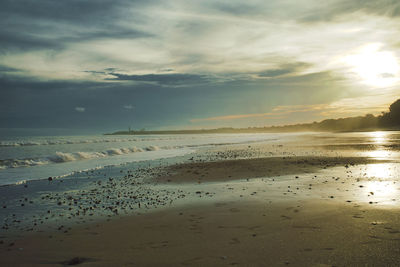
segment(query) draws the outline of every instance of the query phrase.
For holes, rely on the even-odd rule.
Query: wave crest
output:
[[[101,152],[75,152],[71,153],[63,152],[57,152],[53,155],[48,156],[44,158],[28,159],[12,159],[0,160],[0,169],[14,168],[23,167],[28,167],[46,164],[53,163],[61,163],[81,160],[85,160],[98,158],[102,158],[112,156],[122,155],[132,153],[150,151],[156,151],[161,149],[156,146],[148,146],[150,147],[142,148],[133,147],[131,148],[117,148],[111,149]]]

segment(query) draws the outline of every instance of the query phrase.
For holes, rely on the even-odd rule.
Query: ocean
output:
[[[182,135],[160,135],[126,136],[104,135],[70,136],[55,136],[7,137],[0,139],[0,185],[17,184],[32,180],[45,179],[66,176],[72,173],[102,168],[106,166],[113,166],[131,162],[146,161],[181,156],[195,151],[201,148],[223,145],[270,141],[277,140],[289,135],[267,133],[265,134],[216,134]]]

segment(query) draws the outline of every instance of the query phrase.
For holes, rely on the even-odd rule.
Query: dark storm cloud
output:
[[[88,89],[104,88],[108,85],[101,82],[79,81],[53,80],[55,81],[42,81],[35,78],[30,77],[5,75],[0,75],[0,92],[3,94],[9,93],[20,89],[25,91],[36,92],[41,91],[45,92],[52,91],[59,91],[77,89],[81,90],[84,89],[90,90]],[[23,97],[23,95],[20,96]]]
[[[154,36],[152,34],[137,30],[127,29],[125,29],[121,27],[110,27],[106,30],[108,31],[102,30],[95,30],[90,32],[82,33],[77,34],[77,36],[69,37],[60,40],[71,41],[87,40],[104,39],[126,39],[124,38],[130,39],[139,38],[150,37]]]
[[[129,75],[117,73],[108,73],[116,77],[114,78],[109,78],[109,80],[130,81],[150,82],[154,82],[161,85],[168,85],[172,86],[177,85],[190,85],[197,84],[206,83],[210,81],[210,77],[205,75],[189,74],[182,73],[160,74],[156,74],[134,75]]]
[[[16,1],[6,0],[1,2],[0,15],[0,51],[57,49],[61,49],[70,43],[98,39],[107,39],[140,38],[153,36],[150,34],[137,29],[132,25],[128,27],[119,25],[119,22],[128,16],[126,7],[139,6],[143,6],[142,1],[112,1],[106,0],[92,1],[72,0],[68,1],[32,0],[26,0]]]
[[[273,70],[269,70],[259,73],[258,76],[264,78],[269,78],[281,76],[283,75],[292,73],[294,71],[291,69],[271,69]]]
[[[13,68],[2,65],[0,65],[0,73],[3,72],[19,72],[20,70]]]
[[[0,51],[6,51],[25,50],[23,51],[31,50],[54,49],[60,49],[65,46],[63,43],[44,37],[40,37],[32,35],[28,33],[16,32],[11,32],[0,30]]]
[[[0,51],[5,50],[11,51],[20,50],[41,50],[45,49],[56,50],[62,49],[71,44],[86,41],[90,41],[102,39],[130,39],[152,37],[152,34],[137,30],[127,29],[120,27],[109,26],[106,30],[102,29],[101,30],[83,31],[76,32],[72,30],[68,32],[68,30],[61,35],[54,33],[52,37],[48,37],[20,32],[5,32],[0,33]]]
[[[104,71],[92,71],[88,70],[86,71],[82,71],[84,72],[96,75],[96,74],[100,74],[104,75],[108,73]]]

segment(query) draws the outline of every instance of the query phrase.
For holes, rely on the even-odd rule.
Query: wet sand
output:
[[[400,261],[400,216],[397,196],[399,188],[393,183],[394,195],[379,195],[379,191],[371,192],[367,185],[377,179],[370,177],[363,177],[362,173],[370,166],[380,166],[386,162],[366,158],[302,157],[266,158],[227,160],[212,162],[192,162],[164,168],[161,173],[155,175],[153,181],[159,186],[175,187],[189,193],[187,199],[157,211],[122,217],[113,217],[108,221],[76,226],[68,231],[51,231],[27,234],[20,238],[4,239],[0,245],[0,263],[5,266],[22,265],[40,265],[55,266],[73,264],[85,266],[223,266],[231,265],[246,266],[397,266]],[[390,206],[380,206],[381,199],[394,204]],[[388,165],[384,168],[394,168],[398,165]]]
[[[16,242],[7,250],[2,249],[1,258],[3,266],[24,265],[56,265],[72,263],[74,258],[79,257],[84,266],[225,266],[229,265],[250,266],[278,266],[282,265],[305,266],[396,266],[399,261],[400,226],[398,211],[388,210],[380,210],[342,204],[319,204],[315,202],[292,202],[277,204],[262,204],[258,202],[218,202],[211,206],[190,207],[154,213],[142,216],[129,217],[105,223],[75,229],[67,234],[56,233],[33,236]]]
[[[313,173],[321,169],[325,169],[338,166],[353,166],[357,164],[364,164],[381,162],[381,163],[389,161],[378,161],[370,158],[354,157],[323,157],[287,156],[285,157],[276,157],[258,158],[234,160],[228,160],[208,162],[197,162],[175,165],[164,168],[163,172],[156,177],[157,182],[189,183],[196,182],[204,182],[229,181],[241,179],[265,177],[277,177],[285,175],[296,174]]]

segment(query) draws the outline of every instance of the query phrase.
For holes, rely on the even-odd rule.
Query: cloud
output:
[[[135,24],[123,25],[120,21],[129,17],[129,7],[138,6],[146,6],[138,1],[128,1],[124,0],[112,1],[108,0],[90,1],[83,1],[73,0],[66,2],[58,1],[40,0],[34,1],[26,0],[16,1],[6,0],[1,2],[0,17],[0,25],[3,25],[0,30],[0,52],[21,50],[25,52],[32,50],[59,50],[64,49],[73,43],[93,41],[99,39],[130,39],[152,37],[151,33],[137,29]]]
[[[260,118],[264,118],[266,119],[271,118],[282,117],[282,115],[290,115],[288,114],[303,112],[318,111],[324,108],[326,105],[320,104],[322,105],[299,105],[281,106],[277,106],[273,108],[271,112],[263,113],[243,114],[239,114],[223,116],[212,117],[199,119],[193,119],[189,122],[214,121],[235,120],[239,119]]]
[[[17,75],[8,75],[6,70],[3,75],[0,75],[0,92],[6,93],[5,92],[21,90],[32,92],[40,92],[38,91],[52,92],[56,91],[59,92],[63,92],[79,90],[93,90],[102,88],[106,88],[112,86],[112,84],[105,84],[101,82],[86,81],[76,80],[45,80],[39,79],[35,77],[22,75],[24,73]]]
[[[306,68],[311,66],[311,64],[309,63],[302,62],[298,62],[296,63],[283,64],[279,67],[281,68],[267,70],[258,73],[258,77],[263,78],[273,78],[283,76],[289,74],[295,74],[306,69]]]
[[[42,125],[46,126],[63,125],[88,127],[89,123],[100,125],[123,125],[132,120],[146,128],[160,124],[178,125],[193,118],[208,119],[210,124],[237,122],[244,127],[254,119],[261,123],[264,118],[291,117],[302,114],[304,119],[313,119],[307,112],[324,116],[317,108],[308,111],[300,105],[326,105],[342,99],[361,97],[376,89],[360,84],[341,59],[359,47],[379,40],[384,48],[398,57],[400,53],[397,37],[399,33],[399,1],[389,0],[304,0],[292,1],[232,0],[172,1],[150,0],[101,0],[95,1],[3,0],[0,9],[0,64],[0,123],[9,126]],[[339,105],[337,109],[325,109],[327,114],[357,113],[356,109]],[[83,105],[87,113],[70,112],[77,105]],[[383,72],[381,77],[389,79],[392,74]],[[379,91],[387,99],[394,97]],[[396,96],[398,90],[391,88]]]
[[[400,16],[400,3],[396,0],[354,0],[350,1],[344,0],[328,0],[323,2],[319,1],[312,1],[305,0],[301,1],[297,1],[297,5],[291,5],[297,8],[297,12],[292,13],[293,17],[297,22],[311,24],[315,23],[340,21],[344,19],[348,19],[348,16],[355,15],[357,16],[352,18],[362,17],[360,15],[368,15],[385,17],[390,18],[395,18]],[[291,11],[295,11],[293,8]]]
[[[107,80],[122,81],[128,81],[149,82],[153,82],[162,85],[172,86],[183,85],[190,85],[197,84],[206,83],[210,81],[210,77],[205,75],[191,74],[182,73],[154,74],[136,75],[132,75],[117,73],[111,72],[113,73],[108,73],[116,78],[107,78]]]
[[[128,109],[129,110],[134,109],[134,106],[130,104],[125,105],[123,107],[124,109]]]
[[[156,3],[162,5],[159,1],[121,0],[99,0],[93,1],[71,0],[65,2],[61,1],[43,0],[22,0],[18,1],[8,0],[2,0],[0,13],[3,19],[8,20],[15,17],[15,20],[11,20],[11,25],[21,25],[15,22],[25,23],[27,21],[49,21],[59,23],[90,27],[94,25],[106,25],[122,18],[125,19],[131,15],[132,8],[137,9],[142,9]],[[142,18],[137,13],[137,19]]]
[[[3,72],[19,72],[20,70],[18,69],[9,67],[4,65],[0,65],[0,73]]]
[[[186,74],[190,75],[202,73],[214,74],[237,73],[259,73],[259,78],[269,78],[295,74],[300,70],[293,67],[284,65],[287,59],[309,63],[318,68],[329,68],[329,63],[337,54],[351,48],[354,42],[360,42],[369,37],[382,39],[386,36],[376,36],[380,31],[375,28],[381,24],[389,36],[394,36],[383,22],[365,19],[375,26],[359,23],[360,17],[356,16],[346,19],[356,22],[355,26],[371,30],[352,34],[350,38],[340,32],[341,28],[348,29],[353,25],[342,25],[337,28],[331,20],[326,24],[311,23],[313,14],[327,13],[327,17],[341,16],[344,11],[369,6],[367,10],[380,9],[384,13],[385,7],[394,10],[397,5],[394,1],[380,1],[379,8],[371,0],[357,1],[328,0],[322,4],[317,0],[277,1],[209,1],[192,2],[190,6],[182,1],[139,1],[117,0],[82,1],[72,0],[67,3],[44,0],[31,1],[25,0],[17,1],[5,0],[0,11],[0,24],[8,26],[0,28],[0,51],[4,56],[0,63],[13,62],[12,67],[26,69],[45,79],[54,78],[55,74],[62,76],[65,70],[70,71],[60,78],[78,77],[75,72],[82,72],[83,68],[91,70],[101,70],[111,65],[122,71],[115,80],[132,80],[150,82],[171,86],[174,82],[150,77],[126,77],[132,74],[159,75],[160,70],[172,69],[178,74]],[[175,77],[175,86],[185,84],[180,77]],[[205,82],[203,77],[199,78],[203,80],[192,81],[196,84]],[[298,23],[299,20],[310,21],[306,24]]]
[[[75,107],[75,110],[78,112],[85,112],[86,108],[84,107]]]
[[[59,49],[63,48],[65,44],[57,42],[44,36],[40,37],[27,33],[15,31],[0,30],[0,52],[12,51],[19,50],[25,51],[32,50],[55,49]]]
[[[393,78],[396,76],[392,73],[382,73],[381,72],[380,77],[385,78]]]
[[[322,2],[317,0],[299,0],[295,2],[289,1],[259,1],[255,0],[243,2],[238,0],[224,1],[210,2],[206,7],[208,12],[218,12],[224,14],[257,20],[261,20],[267,17],[275,21],[283,20],[288,21],[293,21],[309,23],[328,21],[332,21],[341,17],[341,16],[351,14],[357,12],[363,12],[367,14],[377,15],[391,17],[396,17],[400,16],[400,3],[396,0],[328,0]]]
[[[221,116],[212,117],[196,119],[191,119],[190,122],[195,123],[195,122],[208,121],[220,121],[229,120],[246,119],[250,118],[263,117],[267,118],[276,114],[271,113],[257,113],[255,114],[240,114]]]
[[[152,34],[134,29],[128,29],[123,26],[103,26],[103,30],[98,28],[92,29],[76,30],[67,26],[53,29],[54,32],[49,37],[49,32],[42,32],[41,30],[35,31],[34,26],[32,30],[34,32],[19,31],[7,29],[5,30],[0,30],[0,51],[14,51],[19,50],[24,52],[33,50],[59,50],[66,49],[69,45],[76,44],[80,42],[88,42],[103,39],[126,39],[145,38],[152,37]],[[60,34],[61,31],[64,34]]]
[[[346,98],[329,103],[305,105],[279,105],[275,107],[269,112],[263,113],[243,114],[239,114],[220,116],[197,119],[191,119],[190,122],[193,123],[208,121],[230,121],[244,119],[255,119],[253,118],[272,119],[279,118],[285,120],[289,116],[293,116],[293,114],[299,115],[299,113],[309,113],[322,118],[333,118],[355,116],[364,115],[368,113],[377,114],[387,109],[388,105],[382,96],[362,97],[362,99],[356,98]],[[366,103],[358,106],[354,105],[355,102]],[[374,103],[374,99],[379,101]]]

